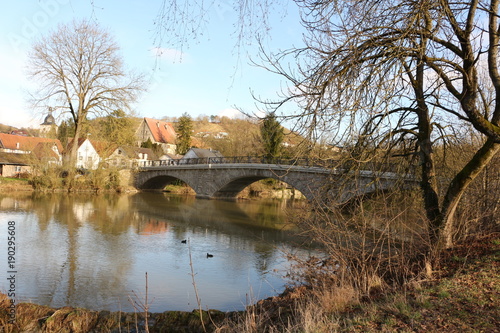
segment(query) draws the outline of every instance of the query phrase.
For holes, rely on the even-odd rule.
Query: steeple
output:
[[[55,119],[52,114],[54,108],[50,107],[48,109],[48,113],[44,120],[44,121],[40,126],[40,136],[45,137],[51,137],[58,133],[57,132],[58,128],[55,122]]]
[[[52,107],[49,107],[48,111],[48,115],[46,116],[44,122],[40,125],[46,125],[50,126],[55,125],[55,120],[53,116],[52,115],[52,111],[53,111]]]

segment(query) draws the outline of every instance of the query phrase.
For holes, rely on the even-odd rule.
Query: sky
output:
[[[253,38],[249,38],[243,50],[236,49],[235,26],[239,22],[232,8],[234,0],[215,0],[207,15],[208,23],[202,37],[189,41],[180,48],[180,45],[155,44],[155,22],[163,0],[134,1],[96,0],[24,0],[5,2],[0,15],[0,28],[2,32],[0,39],[0,123],[17,127],[37,127],[47,114],[32,108],[28,102],[29,91],[37,84],[27,80],[27,56],[33,44],[37,39],[54,31],[58,25],[71,23],[75,19],[91,19],[110,32],[118,44],[127,69],[144,73],[149,86],[134,106],[134,111],[138,116],[159,119],[166,117],[178,117],[186,112],[194,118],[202,115],[237,116],[236,107],[250,113],[261,114],[265,107],[256,103],[251,92],[263,98],[275,98],[286,83],[279,76],[250,64],[250,58],[257,59],[258,52],[257,43]],[[271,29],[265,44],[274,51],[301,45],[302,33],[296,8],[280,8],[270,17]],[[59,114],[54,114],[57,123],[63,119]],[[158,46],[162,52],[158,57]]]

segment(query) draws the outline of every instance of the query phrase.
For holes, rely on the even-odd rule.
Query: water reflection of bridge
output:
[[[346,164],[342,164],[335,160],[288,159],[268,159],[261,157],[238,157],[198,158],[175,161],[149,161],[141,165],[135,179],[135,186],[140,189],[149,190],[160,190],[179,179],[191,187],[199,198],[235,198],[239,192],[249,185],[260,180],[270,178],[284,182],[298,190],[310,201],[320,198],[324,201],[328,199],[342,202],[358,196],[388,189],[401,183],[416,182],[412,177],[402,177],[400,173],[396,172],[396,166],[384,164],[366,164],[361,168]]]

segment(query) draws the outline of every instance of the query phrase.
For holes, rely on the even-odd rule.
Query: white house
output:
[[[192,159],[206,159],[206,162],[209,163],[212,161],[215,163],[220,160],[223,156],[219,151],[210,149],[192,148],[182,157],[182,158],[179,162],[179,164],[189,164],[190,160],[195,161]]]
[[[76,164],[76,168],[80,168],[93,170],[97,169],[101,159],[99,155],[94,147],[88,138],[80,138],[78,141],[78,146]],[[72,144],[71,139],[68,143],[68,147],[71,147]]]
[[[159,160],[166,162],[161,162],[169,165],[171,165],[178,164],[180,160],[181,160],[183,156],[182,155],[172,154],[165,154],[161,156],[160,155]]]

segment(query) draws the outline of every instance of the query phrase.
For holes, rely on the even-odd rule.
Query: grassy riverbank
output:
[[[33,191],[33,187],[32,186],[27,179],[10,178],[4,177],[0,177],[0,191],[4,192],[21,191]]]
[[[217,311],[203,311],[202,316],[206,332],[438,332],[500,332],[500,234],[496,233],[466,242],[441,254],[439,265],[430,278],[408,281],[401,285],[379,290],[367,296],[358,294],[354,289],[344,286],[319,288],[297,287],[286,291],[283,295],[264,300],[244,312],[234,313],[224,313]],[[99,312],[68,307],[57,309],[26,303],[17,304],[16,324],[9,324],[9,302],[4,296],[0,304],[0,326],[3,332],[125,332],[145,331],[143,313]],[[187,312],[168,312],[149,315],[149,332],[203,332],[199,311]]]

